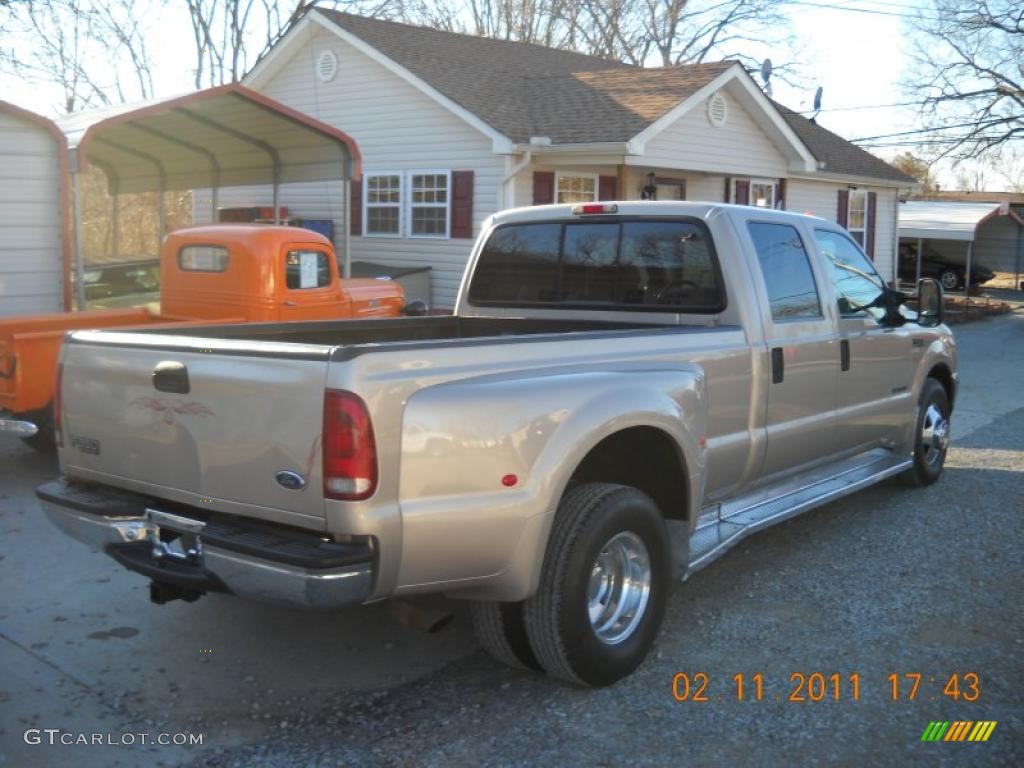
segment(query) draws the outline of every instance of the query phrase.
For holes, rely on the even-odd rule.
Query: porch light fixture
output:
[[[641,199],[646,200],[657,200],[657,192],[656,177],[654,172],[649,172],[646,177],[646,185],[641,188]]]

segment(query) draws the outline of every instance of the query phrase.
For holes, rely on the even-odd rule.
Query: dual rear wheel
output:
[[[644,660],[660,628],[671,583],[671,551],[663,517],[651,497],[632,487],[604,483],[588,483],[573,488],[564,497],[554,521],[536,595],[520,603],[476,602],[471,609],[475,631],[485,649],[498,660],[513,667],[541,670],[561,680],[585,686],[607,686],[632,672]]]

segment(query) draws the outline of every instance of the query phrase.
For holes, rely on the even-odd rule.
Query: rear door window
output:
[[[822,318],[819,296],[809,258],[803,242],[797,230],[790,225],[761,222],[749,222],[748,227],[759,261],[767,292],[773,320],[777,322],[797,319]]]
[[[699,221],[666,219],[662,220],[602,221],[506,225],[495,230],[484,246],[475,269],[469,295],[470,302],[479,305],[617,308],[700,313],[721,311],[725,305],[725,295],[710,235]]]
[[[330,284],[331,279],[328,255],[321,251],[310,249],[297,249],[288,251],[285,255],[285,265],[286,287],[291,290],[311,289],[324,287]]]

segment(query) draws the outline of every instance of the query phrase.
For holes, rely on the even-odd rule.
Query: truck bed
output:
[[[315,322],[193,326],[186,332],[172,327],[139,330],[144,334],[186,336],[191,338],[299,344],[354,348],[397,342],[424,342],[453,341],[483,338],[588,332],[620,333],[625,330],[679,330],[680,326],[632,322],[511,318],[478,318],[447,315],[430,317],[379,319],[360,321],[319,321]]]

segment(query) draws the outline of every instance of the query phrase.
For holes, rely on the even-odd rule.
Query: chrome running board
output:
[[[912,457],[896,456],[886,449],[876,449],[755,490],[749,493],[702,509],[698,518],[697,528],[689,540],[689,562],[684,579],[712,562],[745,537],[760,530],[814,508],[838,499],[900,473],[912,466]]]

